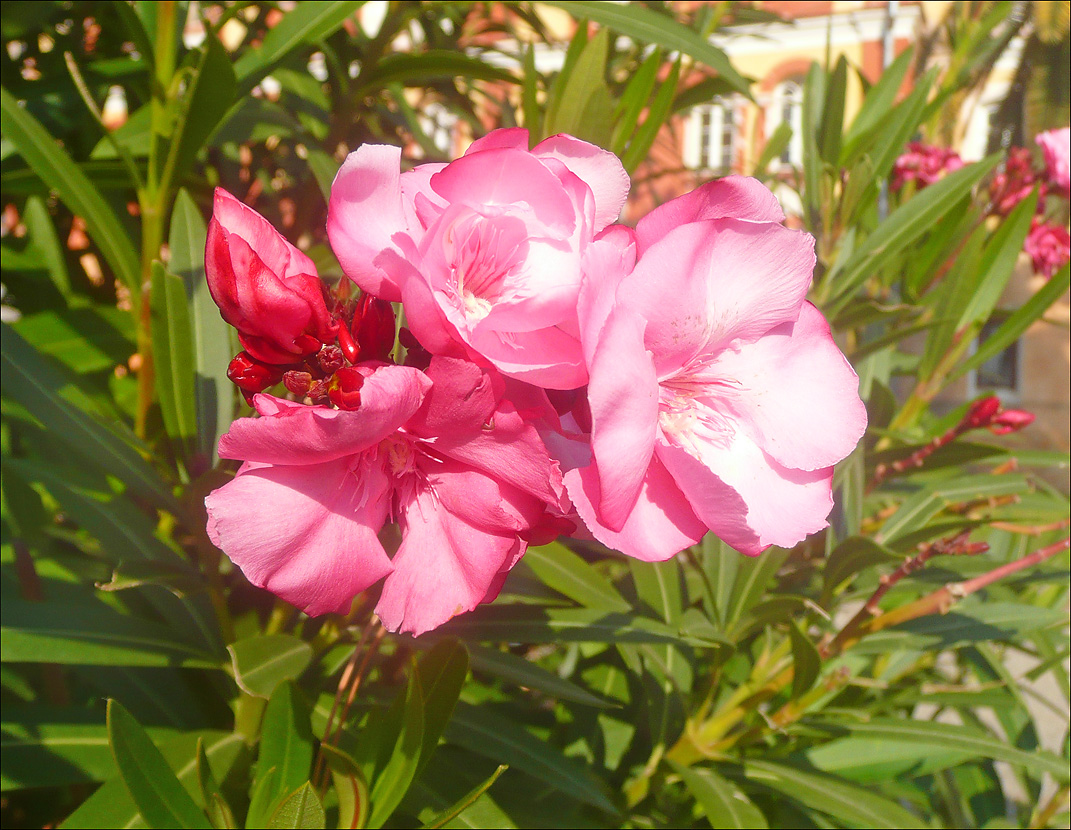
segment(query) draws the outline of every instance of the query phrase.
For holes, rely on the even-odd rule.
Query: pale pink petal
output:
[[[529,134],[527,128],[502,128],[494,130],[486,135],[473,141],[464,155],[471,155],[476,153],[494,149],[512,149],[528,151],[529,145]]]
[[[575,389],[587,383],[587,373],[579,340],[557,327],[549,327],[533,332],[499,332],[477,328],[470,336],[470,342],[475,351],[482,355],[504,374],[547,389]]]
[[[392,562],[393,571],[387,578],[376,611],[388,630],[409,632],[416,635],[437,627],[456,615],[474,609],[487,594],[504,564],[514,556],[522,541],[513,533],[494,534],[479,529],[447,511],[432,489],[420,487],[402,507],[403,541]]]
[[[246,465],[233,480],[206,498],[209,537],[245,574],[253,584],[263,587],[311,615],[347,612],[354,597],[388,574],[392,566],[376,536],[386,519],[390,503],[390,484],[381,468],[360,455],[307,466],[274,466]]]
[[[400,180],[400,149],[394,146],[365,144],[349,155],[337,173],[331,188],[327,226],[330,243],[345,273],[364,290],[378,297],[394,302],[401,301],[401,290],[388,273],[373,262],[381,251],[393,248],[392,235],[408,230]]]
[[[798,322],[778,327],[756,341],[737,350],[725,349],[707,370],[711,376],[728,378],[734,381],[721,401],[737,414],[739,421],[757,443],[776,460],[789,467],[810,470],[829,467],[845,457],[853,450],[866,429],[867,413],[858,393],[858,378],[832,338],[829,327],[821,313],[811,303],[804,303]]]
[[[308,464],[332,460],[363,451],[395,432],[417,411],[431,383],[423,373],[413,368],[389,365],[376,368],[366,379],[361,389],[361,407],[356,411],[338,410],[320,406],[307,406],[260,394],[253,400],[263,417],[237,419],[219,442],[220,457],[276,464]]]
[[[721,218],[778,223],[784,222],[784,214],[776,198],[768,188],[756,179],[742,176],[730,176],[711,181],[656,208],[642,218],[637,224],[636,230],[638,249],[640,255],[674,228],[687,223]]]
[[[636,503],[619,531],[612,530],[601,521],[595,507],[602,499],[598,468],[594,465],[569,471],[565,476],[567,489],[578,514],[595,539],[616,550],[643,561],[663,561],[698,542],[706,531],[672,478],[657,458],[652,458]]]
[[[575,315],[581,283],[580,260],[576,252],[550,240],[531,238],[528,243],[528,253],[524,267],[504,279],[501,292],[486,316],[476,324],[482,328],[504,331],[531,332],[553,326]]]
[[[594,230],[598,232],[618,219],[629,192],[630,180],[620,161],[613,153],[568,135],[560,134],[546,139],[534,147],[531,154],[541,158],[553,158],[560,161],[589,187],[595,199],[595,223]]]
[[[700,518],[725,542],[743,553],[753,556],[772,544],[789,548],[828,525],[826,519],[833,505],[831,494],[832,468],[807,472],[784,467],[764,453],[742,430],[733,434],[722,434],[707,440],[696,440],[693,446],[698,458],[680,447],[657,442],[655,455],[662,460]]]
[[[658,426],[659,388],[652,356],[643,348],[645,322],[639,315],[616,307],[604,325],[591,366],[588,393],[592,422],[591,446],[601,473],[602,500],[599,504],[599,518],[612,530],[620,530],[635,503],[651,460]]]
[[[475,208],[523,204],[529,206],[536,219],[563,237],[570,236],[577,224],[572,201],[559,180],[542,162],[527,152],[509,149],[493,149],[462,157],[431,177],[431,185],[439,195],[453,204],[463,204]]]
[[[446,163],[425,163],[401,174],[399,181],[407,227],[414,232],[419,228],[427,228],[435,216],[445,208],[445,204],[431,187],[431,177],[445,167]]]
[[[603,326],[614,304],[618,287],[623,279],[633,270],[636,260],[635,234],[628,226],[616,225],[608,228],[585,249],[581,269],[584,275],[577,303],[580,336],[586,361],[590,364],[594,358],[596,345]]]
[[[633,272],[621,283],[618,299],[647,319],[646,346],[653,352],[660,376],[674,373],[700,354],[712,354],[735,339],[754,340],[778,324],[796,321],[809,287],[815,262],[813,236],[777,225],[722,219],[692,223],[674,229],[642,255]]]

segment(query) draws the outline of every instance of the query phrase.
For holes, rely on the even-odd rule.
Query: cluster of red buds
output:
[[[918,468],[922,467],[926,459],[938,449],[948,444],[965,433],[978,429],[987,429],[998,436],[1021,430],[1030,425],[1036,418],[1031,412],[1015,409],[1003,409],[1001,400],[994,394],[977,400],[971,403],[967,412],[957,424],[942,435],[937,437],[905,458],[892,463],[879,465],[875,471],[874,484],[876,485],[892,474],[898,474],[913,467]]]
[[[395,315],[390,303],[366,294],[356,302],[338,306],[332,316],[337,325],[333,330],[336,342],[321,343],[318,350],[295,362],[279,363],[262,360],[246,351],[240,352],[228,366],[228,377],[242,391],[248,403],[252,396],[282,382],[287,390],[297,398],[314,404],[333,405],[340,409],[357,409],[360,404],[360,390],[365,378],[355,367],[357,363],[370,361],[389,362],[395,341]]]

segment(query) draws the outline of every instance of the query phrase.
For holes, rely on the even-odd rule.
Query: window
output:
[[[970,397],[988,393],[995,394],[1007,401],[1017,401],[1020,394],[1020,356],[1019,341],[1015,341],[1008,347],[978,367],[970,373],[969,384]],[[1004,321],[1007,315],[994,317],[984,325],[976,342],[984,343]]]
[[[802,128],[803,92],[801,83],[795,80],[788,80],[775,87],[767,118],[767,138],[783,123],[787,123],[792,131],[791,139],[780,156],[780,164],[798,166],[802,164]]]
[[[693,108],[689,118],[685,143],[684,160],[687,166],[701,170],[728,173],[732,170],[736,145],[736,126],[735,103],[730,99],[717,98],[710,104]]]

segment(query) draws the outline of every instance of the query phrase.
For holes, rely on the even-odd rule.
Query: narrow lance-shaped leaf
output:
[[[263,797],[257,801],[255,815],[252,803],[246,824],[250,827],[262,826],[269,821],[279,803],[309,779],[313,757],[313,739],[309,710],[296,685],[290,680],[277,686],[268,703],[264,713],[254,789],[259,783],[271,778],[270,783],[264,785]]]
[[[681,70],[681,61],[679,58],[673,65],[667,78],[663,81],[650,105],[646,118],[637,130],[622,157],[622,163],[628,173],[632,173],[646,157],[671,110]]]
[[[11,141],[36,174],[49,187],[55,190],[61,199],[73,212],[84,220],[89,234],[122,283],[136,296],[140,293],[139,265],[133,242],[126,233],[117,215],[82,171],[33,116],[19,105],[15,97],[4,88],[0,88],[0,110],[3,116],[3,136]]]
[[[312,647],[299,637],[282,634],[256,635],[236,641],[226,648],[231,656],[236,682],[248,694],[267,699],[272,697],[279,684],[299,677],[312,660]]]
[[[367,826],[373,830],[382,826],[401,802],[413,781],[421,758],[424,742],[424,700],[420,676],[415,667],[411,667],[409,681],[403,697],[398,698],[394,707],[398,715],[399,728],[395,734],[387,759],[378,772],[372,785],[370,814]]]
[[[167,272],[163,265],[158,261],[153,263],[150,301],[152,314],[151,325],[154,347],[157,393],[167,433],[187,455],[196,431],[196,413],[194,399],[194,367],[189,315],[182,279]]]
[[[281,803],[272,816],[268,824],[268,828],[311,828],[315,830],[322,830],[325,826],[325,814],[324,809],[316,792],[310,782],[305,782],[301,787],[291,794]]]
[[[108,732],[111,745],[121,777],[140,812],[151,827],[211,828],[211,824],[182,786],[162,755],[137,721],[115,699],[108,703]]]
[[[670,761],[674,770],[685,784],[706,816],[712,827],[729,828],[767,828],[768,824],[763,814],[739,788],[709,769],[688,767]]]
[[[793,657],[792,698],[798,698],[811,689],[819,675],[821,667],[821,659],[817,650],[812,641],[800,627],[798,622],[794,619],[789,623],[789,632]]]

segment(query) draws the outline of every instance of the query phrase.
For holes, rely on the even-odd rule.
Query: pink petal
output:
[[[736,412],[742,425],[762,448],[780,463],[797,469],[812,470],[829,467],[847,456],[855,447],[867,427],[867,412],[858,392],[858,378],[832,338],[829,327],[821,313],[811,303],[804,303],[798,322],[778,327],[756,341],[737,350],[725,349],[709,369],[711,375],[731,378],[739,384],[739,391],[727,394],[723,401]]]
[[[506,483],[494,475],[473,468],[448,458],[438,458],[424,454],[417,454],[417,465],[424,474],[427,483],[448,512],[476,528],[499,534],[520,532],[528,529],[540,519],[545,505],[542,501]]]
[[[388,630],[410,632],[417,635],[441,625],[452,617],[475,608],[487,594],[504,564],[512,558],[523,543],[513,533],[493,534],[476,528],[448,511],[430,488],[420,487],[402,508],[403,541],[392,562],[393,571],[387,578],[376,611]]]
[[[394,302],[401,301],[400,288],[388,273],[373,263],[381,251],[393,248],[392,235],[408,230],[406,212],[403,207],[400,173],[400,149],[394,146],[365,144],[349,155],[336,175],[331,190],[327,226],[330,243],[345,273],[364,290],[378,297]]]
[[[779,223],[784,221],[784,213],[772,192],[756,179],[742,176],[730,176],[709,182],[652,210],[637,223],[636,231],[639,255],[675,228],[684,224],[712,219],[725,218],[753,221]]]
[[[542,163],[528,152],[508,149],[492,149],[459,158],[431,178],[431,185],[437,193],[452,204],[464,204],[476,209],[486,207],[526,204],[542,224],[564,237],[570,236],[577,224],[573,204],[558,178]]]
[[[446,205],[430,186],[431,177],[447,165],[443,163],[425,163],[401,174],[399,180],[407,226],[414,231],[419,228],[426,228],[430,223],[431,218],[443,210]]]
[[[307,406],[260,394],[253,400],[263,417],[237,419],[219,441],[220,457],[276,464],[308,464],[332,460],[363,451],[395,432],[417,411],[431,383],[423,373],[410,367],[389,365],[376,368],[366,379],[361,389],[361,406],[357,411],[338,410],[320,406]]]
[[[533,148],[532,154],[541,158],[553,158],[560,161],[589,187],[595,198],[595,233],[618,220],[630,189],[630,180],[619,159],[613,154],[594,145],[564,134],[559,134],[546,139]]]
[[[407,431],[419,436],[431,439],[441,436],[466,437],[481,431],[492,420],[497,401],[501,396],[503,389],[502,379],[486,369],[466,360],[439,356],[434,356],[426,373],[432,384],[420,409],[406,425]]]
[[[661,441],[656,444],[656,455],[666,466],[700,519],[725,542],[745,554],[756,555],[771,544],[790,548],[809,535],[827,526],[826,518],[832,508],[832,469],[805,471],[786,468],[767,456],[744,432],[738,431],[734,436],[719,436],[720,440],[696,441],[697,458],[681,448]]]
[[[639,315],[616,307],[604,325],[590,370],[588,394],[592,420],[591,449],[600,468],[602,499],[599,503],[600,520],[612,530],[620,530],[634,506],[651,460],[658,426],[659,389],[653,359],[643,346],[645,322]]]
[[[381,468],[362,457],[349,457],[307,467],[246,465],[231,482],[206,497],[209,536],[253,582],[314,616],[326,613],[346,613],[354,597],[391,572],[391,564],[376,536],[389,512],[390,483]]]
[[[590,364],[594,357],[594,352],[599,335],[615,301],[617,289],[623,279],[633,270],[636,260],[636,250],[634,232],[626,226],[616,225],[609,228],[584,249],[581,269],[584,276],[578,298],[577,309],[582,343],[586,361]]]
[[[652,351],[661,377],[676,371],[700,354],[711,354],[736,339],[753,340],[781,323],[796,321],[808,290],[815,262],[813,237],[803,232],[789,230],[779,225],[721,219],[687,224],[674,229],[642,255],[633,273],[622,282],[617,297],[648,320],[645,345]]]
[[[698,542],[706,531],[666,469],[656,458],[652,458],[638,499],[620,530],[613,531],[601,521],[595,507],[602,499],[598,468],[594,465],[570,471],[565,475],[566,487],[578,514],[593,536],[602,543],[625,554],[644,561],[663,561]]]
[[[528,151],[529,145],[529,134],[526,128],[500,128],[493,131],[484,136],[473,141],[464,155],[471,155],[476,153],[494,149],[512,149]]]

